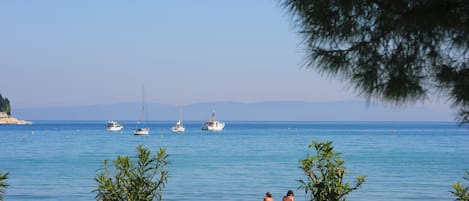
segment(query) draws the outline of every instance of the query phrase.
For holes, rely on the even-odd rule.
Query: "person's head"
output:
[[[294,196],[294,194],[292,190],[290,190],[287,192],[287,196]]]
[[[266,197],[272,197],[272,193],[270,192],[266,192]]]

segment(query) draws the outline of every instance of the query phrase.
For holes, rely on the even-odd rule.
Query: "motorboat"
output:
[[[222,131],[224,128],[225,124],[226,123],[212,120],[207,120],[202,127],[202,130],[211,131]]]
[[[111,120],[112,121],[108,121],[106,125],[106,130],[109,131],[121,131],[123,129],[123,125],[122,125],[115,121]]]
[[[202,130],[211,131],[222,131],[224,128],[225,124],[224,122],[220,122],[215,119],[215,112],[212,112],[212,114],[211,118],[206,121],[205,122],[203,126],[202,125]]]

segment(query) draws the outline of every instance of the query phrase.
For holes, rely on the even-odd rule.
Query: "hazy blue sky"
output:
[[[177,104],[181,99],[184,104],[219,101],[231,101],[250,102],[284,100],[315,101],[353,100],[361,99],[343,83],[320,76],[314,71],[301,68],[304,56],[300,38],[292,27],[290,18],[275,0],[251,0],[229,1],[220,0],[194,1],[126,1],[107,0],[45,1],[0,1],[0,93],[10,99],[16,108],[102,104],[140,101],[142,84],[146,86],[146,102]],[[432,105],[427,102],[425,106],[441,108],[441,104]]]

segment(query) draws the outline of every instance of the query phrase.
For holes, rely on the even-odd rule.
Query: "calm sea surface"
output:
[[[362,188],[348,195],[349,200],[399,201],[404,200],[455,200],[450,192],[452,183],[459,181],[469,186],[462,178],[465,170],[469,169],[469,128],[459,128],[452,122],[228,122],[224,131],[215,133],[200,131],[201,122],[185,122],[186,130],[185,134],[173,134],[168,130],[174,122],[150,122],[151,136],[134,136],[130,133],[135,126],[134,122],[122,122],[125,127],[122,133],[105,132],[105,121],[35,121],[33,125],[27,126],[0,125],[0,170],[10,173],[5,201],[47,200],[76,201],[95,200],[95,193],[90,192],[97,187],[93,179],[105,159],[113,160],[119,155],[136,155],[135,147],[140,144],[151,149],[155,153],[161,147],[166,147],[171,164],[168,168],[170,176],[163,196],[165,200],[237,200],[262,200],[265,191],[271,191],[275,200],[279,200],[290,189],[294,190],[296,201],[306,200],[304,193],[296,188],[300,185],[295,179],[306,178],[298,167],[300,160],[304,158],[309,144],[314,140],[323,141],[332,141],[336,150],[342,154],[349,172],[347,179],[353,182],[356,176],[366,175],[366,181]]]

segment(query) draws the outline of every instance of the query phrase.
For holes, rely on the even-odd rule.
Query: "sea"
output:
[[[373,201],[432,200],[436,201],[456,199],[451,193],[453,183],[460,182],[469,187],[469,182],[462,179],[469,167],[469,127],[458,127],[456,122],[305,122],[227,121],[223,132],[208,132],[200,130],[203,121],[185,121],[186,132],[182,134],[171,133],[170,128],[176,122],[164,121],[156,121],[146,122],[151,131],[150,136],[133,136],[132,131],[136,126],[135,121],[120,121],[125,127],[122,132],[106,132],[105,127],[106,121],[34,121],[32,125],[0,125],[0,171],[9,173],[7,182],[9,185],[4,196],[4,201],[86,201],[95,200],[97,185],[93,178],[102,170],[104,160],[114,160],[118,155],[135,157],[137,145],[149,148],[155,155],[159,148],[166,148],[171,164],[167,167],[169,177],[163,193],[163,199],[170,201],[186,200],[231,201],[247,200],[260,201],[268,190],[272,192],[274,200],[281,200],[288,190],[294,190],[296,201],[308,200],[307,194],[300,188],[299,179],[306,179],[305,175],[299,167],[299,161],[305,158],[309,150],[308,145],[315,141],[332,141],[335,150],[341,153],[347,169],[345,181],[353,185],[357,176],[366,175],[365,183],[358,189],[347,195],[347,200]]]

